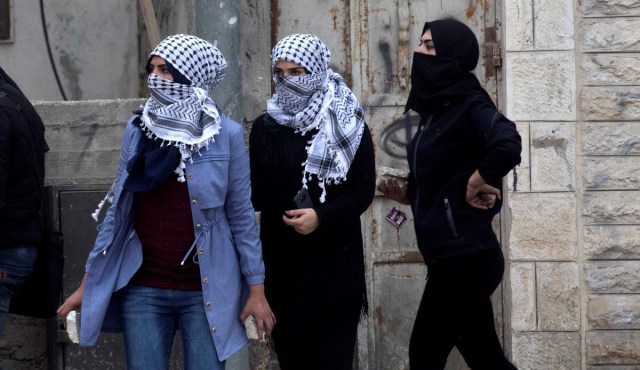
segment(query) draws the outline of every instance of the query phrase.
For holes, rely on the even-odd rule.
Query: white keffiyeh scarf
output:
[[[145,105],[141,119],[143,132],[150,138],[162,140],[163,144],[176,146],[180,150],[181,160],[175,171],[180,182],[185,182],[184,172],[186,160],[191,160],[192,155],[214,142],[214,138],[220,131],[220,114],[215,103],[209,96],[209,91],[223,80],[227,66],[226,60],[216,47],[207,41],[191,35],[177,34],[166,38],[150,53],[149,62],[153,56],[161,57],[192,83],[187,85],[164,79],[154,74],[148,75],[148,85],[150,97]],[[97,222],[100,211],[106,202],[112,202],[115,186],[115,182],[92,216]]]
[[[152,73],[148,78],[148,85],[150,96],[143,110],[142,119],[142,126],[148,137],[162,140],[168,145],[174,145],[180,149],[181,161],[176,171],[179,181],[184,182],[185,160],[191,159],[192,154],[208,147],[220,130],[220,114],[216,105],[209,95],[209,91],[223,80],[227,65],[226,61],[217,48],[207,41],[191,35],[177,34],[164,39],[151,53],[150,57],[157,56],[161,57],[183,75],[191,81],[191,85],[186,85],[164,79]]]
[[[320,201],[324,203],[326,194],[325,184],[336,184],[346,180],[347,174],[360,143],[365,126],[364,115],[359,102],[340,75],[329,69],[330,52],[317,36],[304,34],[294,34],[279,41],[272,51],[272,71],[277,61],[283,60],[295,63],[305,68],[308,73],[302,76],[286,77],[274,75],[275,93],[267,103],[267,112],[279,124],[292,128],[302,135],[311,130],[318,130],[307,148],[307,159],[303,164],[304,168],[302,181],[304,188],[312,175],[316,175],[320,186],[323,190]]]

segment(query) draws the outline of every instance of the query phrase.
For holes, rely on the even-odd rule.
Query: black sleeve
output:
[[[346,220],[357,218],[368,208],[374,198],[375,190],[375,160],[372,139],[368,128],[365,124],[364,132],[353,162],[347,174],[347,181],[343,184],[344,188],[340,196],[320,205],[315,208],[322,229],[338,227],[344,224]]]
[[[476,108],[471,111],[473,120],[477,134],[481,136],[485,143],[487,150],[486,154],[479,166],[478,170],[483,179],[488,183],[498,183],[512,169],[521,162],[521,138],[514,123],[493,107],[485,105]]]
[[[258,150],[262,135],[264,134],[263,129],[263,119],[264,115],[261,115],[254,121],[250,132],[249,141],[250,174],[252,193],[252,202],[256,211],[261,211],[264,206],[260,190],[264,188],[261,183],[261,181],[264,177],[261,172],[261,168],[258,157],[260,154]]]
[[[6,206],[7,194],[8,178],[10,150],[11,126],[10,118],[7,115],[0,111],[0,210]]]

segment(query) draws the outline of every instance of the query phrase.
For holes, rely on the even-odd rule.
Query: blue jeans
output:
[[[0,247],[0,337],[1,339],[6,322],[6,316],[10,305],[11,297],[28,278],[33,268],[37,255],[37,246],[29,245],[24,246],[4,247]]]
[[[169,365],[170,353],[175,332],[178,326],[181,333],[185,370],[224,370],[226,363],[219,361],[207,319],[201,291],[189,291],[166,289],[134,285],[130,285],[123,290],[121,297],[120,304],[127,365],[128,370],[148,369],[167,370]]]

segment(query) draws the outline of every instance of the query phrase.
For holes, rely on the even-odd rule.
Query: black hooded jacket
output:
[[[44,153],[49,150],[44,137],[44,126],[39,116],[29,101],[10,77],[0,67],[0,146],[0,248],[9,246],[38,244],[42,239],[41,220],[39,213],[44,174]]]
[[[412,90],[406,107],[418,112],[422,118],[419,130],[406,148],[410,167],[408,194],[413,212],[418,245],[427,263],[431,264],[439,258],[499,247],[499,243],[491,224],[495,215],[499,212],[502,202],[498,200],[494,207],[488,210],[482,210],[471,207],[465,200],[468,180],[477,169],[485,182],[498,189],[502,188],[501,180],[513,167],[520,163],[521,141],[514,123],[499,113],[491,99],[471,72],[478,63],[478,44],[473,32],[461,23],[450,18],[425,24],[425,31],[430,28],[437,56],[430,56],[416,53],[412,70]]]

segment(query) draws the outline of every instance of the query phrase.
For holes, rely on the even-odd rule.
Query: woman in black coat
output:
[[[265,291],[277,320],[272,336],[281,369],[351,370],[358,322],[367,309],[363,251],[360,216],[371,204],[375,190],[375,173],[372,141],[359,103],[342,78],[329,68],[330,51],[316,36],[298,34],[285,37],[272,50],[272,63],[275,94],[267,103],[267,113],[254,121],[250,136],[250,155],[253,204],[257,211],[261,211],[261,235],[266,272]]]
[[[45,140],[45,128],[40,117],[28,99],[13,80],[0,67],[0,339],[4,329],[11,299],[29,277],[35,263],[39,247],[43,241],[42,218],[40,213],[45,174],[44,159],[45,154],[49,149]]]
[[[407,148],[410,175],[407,182],[402,184],[393,179],[384,181],[377,186],[386,197],[412,206],[418,246],[428,266],[428,279],[410,340],[409,358],[411,370],[444,369],[449,354],[455,345],[471,369],[516,369],[505,357],[496,334],[490,297],[502,279],[504,268],[503,254],[491,224],[502,205],[502,178],[520,161],[521,141],[514,124],[500,113],[473,73],[479,59],[479,47],[476,37],[467,26],[452,18],[426,23],[414,56],[411,76],[412,87],[406,108],[416,111],[421,117],[419,129]]]

